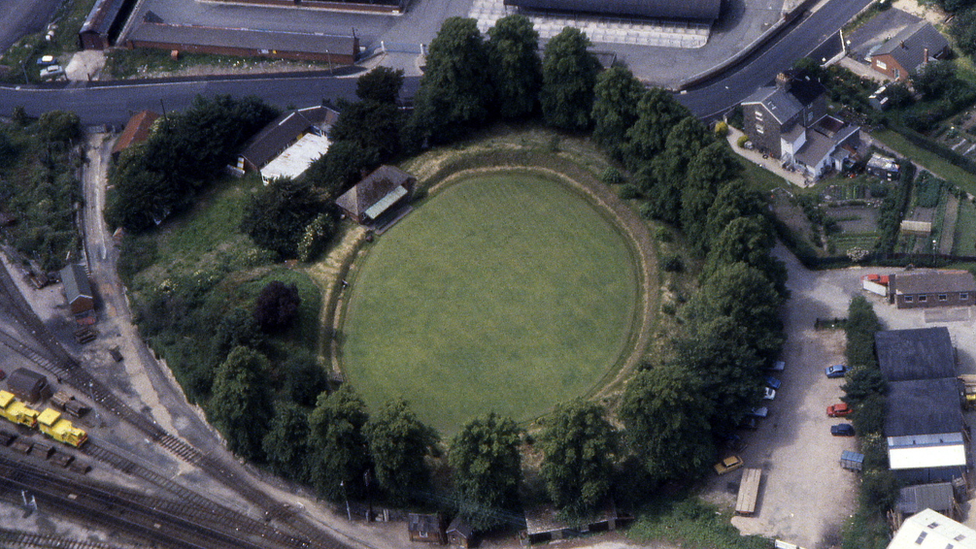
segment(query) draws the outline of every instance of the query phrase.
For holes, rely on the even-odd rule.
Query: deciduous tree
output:
[[[264,332],[269,333],[280,331],[291,326],[297,317],[301,301],[297,286],[293,284],[286,284],[280,281],[270,281],[262,290],[256,300],[254,310],[254,317],[258,324]]]
[[[425,459],[438,439],[436,433],[429,427],[420,422],[404,400],[398,399],[386,404],[366,425],[364,430],[375,465],[376,479],[394,502],[404,504],[414,501],[423,501],[429,490],[430,475]]]
[[[487,43],[492,81],[496,94],[495,102],[502,117],[511,119],[529,116],[535,112],[541,86],[541,62],[538,52],[538,34],[533,27],[533,23],[527,17],[520,15],[511,15],[499,19],[488,32],[489,39]]]
[[[715,200],[719,188],[739,176],[743,168],[725,140],[713,142],[701,148],[689,162],[687,170],[687,182],[682,190],[681,199],[681,224],[686,235],[698,250],[707,252],[710,236],[706,230],[708,219],[708,212]]]
[[[691,115],[686,108],[677,102],[669,91],[658,88],[651,88],[640,100],[637,105],[637,120],[626,133],[627,141],[627,147],[624,152],[627,165],[633,170],[637,170],[639,166],[655,158],[664,150],[669,132],[683,119]]]
[[[392,69],[381,65],[358,77],[356,93],[360,100],[394,104],[398,101],[404,78],[403,69]]]
[[[542,64],[542,87],[540,91],[540,101],[544,118],[547,124],[555,128],[572,131],[583,131],[590,127],[594,95],[594,88],[599,67],[598,61],[587,49],[591,44],[584,32],[572,27],[567,27],[547,43]]]
[[[372,148],[362,149],[359,144],[349,141],[338,141],[331,144],[327,153],[312,163],[306,172],[303,179],[309,182],[322,192],[323,200],[331,202],[356,183],[367,173],[379,166],[381,162],[379,150]]]
[[[299,242],[307,227],[318,215],[331,212],[309,183],[285,178],[278,178],[261,188],[248,200],[240,227],[258,246],[278,254],[279,258],[293,258],[297,256]]]
[[[266,357],[254,350],[243,347],[236,347],[218,369],[214,380],[213,391],[208,407],[213,425],[223,434],[231,451],[247,459],[258,459],[262,457],[262,441],[267,430],[273,413],[272,394],[267,379],[269,364]]]
[[[449,462],[453,471],[454,488],[460,515],[476,530],[483,530],[502,524],[511,522],[512,512],[518,505],[518,490],[522,477],[519,448],[521,430],[513,420],[490,413],[486,416],[469,421],[454,438],[450,447]]]
[[[614,158],[622,159],[627,145],[626,138],[627,132],[638,120],[638,106],[643,96],[647,91],[626,67],[614,66],[598,75],[594,90],[593,116],[594,126],[592,138]]]
[[[282,402],[275,407],[275,414],[269,430],[263,439],[262,446],[271,471],[278,475],[294,480],[303,482],[307,480],[308,474],[308,414],[305,410],[292,403]]]
[[[362,151],[377,151],[381,163],[398,153],[400,146],[401,113],[395,103],[370,100],[363,100],[345,105],[331,131],[330,137],[336,141],[351,142]]]
[[[363,428],[369,418],[364,403],[348,385],[344,385],[332,394],[322,393],[319,397],[315,408],[309,418],[309,469],[311,480],[317,492],[331,501],[342,501],[344,497],[359,497],[364,493],[363,474],[369,469],[370,459]]]

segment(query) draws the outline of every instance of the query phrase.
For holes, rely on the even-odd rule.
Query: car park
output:
[[[837,378],[844,377],[847,370],[846,365],[833,365],[825,368],[826,377],[831,378]]]
[[[826,412],[828,417],[842,417],[846,416],[852,412],[852,410],[847,403],[838,403],[832,405],[827,408]]]
[[[836,436],[854,436],[855,432],[853,426],[849,424],[838,424],[831,426],[830,431],[831,435]]]
[[[51,65],[44,68],[40,71],[40,76],[42,79],[56,77],[65,75],[64,70],[60,65]]]
[[[766,368],[766,371],[775,372],[781,372],[785,370],[785,361],[775,361],[772,366]]]
[[[742,467],[744,463],[740,457],[734,455],[726,458],[714,465],[714,469],[719,476],[736,470]]]
[[[765,382],[766,386],[776,390],[780,389],[781,385],[781,381],[780,380],[770,376],[765,376]]]
[[[766,387],[765,386],[763,399],[766,400],[774,400],[776,395],[776,390],[770,387]]]

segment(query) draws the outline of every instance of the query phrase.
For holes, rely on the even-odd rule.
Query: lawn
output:
[[[952,251],[953,255],[970,256],[976,255],[976,207],[968,200],[960,201],[958,215],[955,226],[955,234]]]
[[[405,397],[422,420],[449,437],[465,422],[490,410],[522,421],[534,418],[562,402],[590,391],[626,352],[635,319],[638,296],[636,268],[626,239],[595,208],[563,184],[534,176],[514,174],[476,176],[443,189],[376,241],[354,278],[342,328],[344,373],[374,411],[389,398]]]

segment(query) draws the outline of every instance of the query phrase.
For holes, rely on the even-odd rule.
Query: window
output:
[[[915,542],[917,545],[921,545],[927,535],[927,532],[922,531],[919,535]]]
[[[925,295],[921,295],[919,296],[918,297],[918,302],[920,303],[927,302],[927,296]]]
[[[961,292],[959,295],[960,300],[964,301],[969,299],[969,296],[967,292]]]
[[[944,302],[947,301],[947,294],[940,294],[938,295],[938,299],[940,302]]]
[[[878,68],[882,70],[887,70],[887,66],[886,63],[876,58],[875,62],[877,67]]]
[[[939,525],[939,523],[937,522],[933,522],[928,525],[929,530],[930,529],[934,529],[938,527]]]
[[[961,534],[959,535],[957,535],[954,539],[954,541],[961,541],[965,539],[965,535]]]
[[[904,296],[904,302],[907,303],[912,303],[913,301],[913,296]]]
[[[761,124],[757,124],[756,127],[756,132],[759,134],[764,134],[764,126]]]
[[[893,70],[895,80],[900,79],[900,70],[896,68],[896,69]]]

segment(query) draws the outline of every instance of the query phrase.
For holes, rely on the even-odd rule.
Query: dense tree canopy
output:
[[[282,258],[294,258],[298,255],[299,242],[309,224],[319,215],[331,213],[331,208],[308,182],[294,180],[287,178],[281,178],[272,181],[258,190],[247,203],[240,228],[246,234],[259,246],[275,253]]]
[[[565,519],[572,521],[582,520],[600,508],[609,493],[614,463],[618,451],[617,434],[605,417],[607,411],[601,406],[591,402],[579,400],[560,407],[547,419],[541,445],[545,455],[540,471],[551,500]]]
[[[698,250],[703,251],[708,249],[711,235],[707,234],[708,212],[714,202],[719,188],[736,178],[742,173],[742,165],[724,140],[719,140],[702,147],[687,165],[687,182],[682,190],[681,199],[681,224],[687,237]]]
[[[297,317],[301,300],[297,286],[293,284],[286,284],[280,281],[270,281],[262,290],[255,301],[254,315],[255,319],[262,330],[269,333],[279,331],[291,326]]]
[[[594,123],[592,138],[611,155],[619,160],[623,158],[625,148],[627,144],[627,132],[638,121],[638,106],[641,99],[647,91],[626,67],[614,66],[598,75],[594,90],[594,99],[592,116]]]
[[[587,49],[591,44],[584,32],[572,27],[566,27],[546,44],[542,68],[543,83],[540,92],[540,101],[544,118],[548,125],[558,129],[574,131],[582,131],[588,129],[591,123],[591,114],[593,106],[594,90],[599,64],[596,58]]]
[[[387,403],[377,414],[371,417],[364,430],[374,462],[376,479],[392,501],[401,505],[416,501],[424,501],[429,495],[430,473],[425,460],[438,440],[436,433],[429,427],[420,422],[404,400],[398,399]]]
[[[304,409],[292,403],[280,403],[276,406],[275,414],[270,427],[262,442],[262,447],[271,471],[286,478],[301,481],[306,481],[308,474],[308,414]]]
[[[312,163],[304,174],[303,180],[313,185],[322,192],[322,197],[324,201],[332,202],[357,182],[366,174],[380,165],[381,159],[379,150],[374,148],[362,148],[359,144],[349,141],[337,141],[331,144],[327,153]]]
[[[626,161],[632,170],[636,170],[639,166],[654,159],[664,150],[669,132],[683,119],[691,115],[686,108],[677,102],[669,91],[659,88],[651,88],[642,97],[637,105],[637,120],[627,131],[626,135],[627,139],[625,154]]]
[[[533,24],[527,17],[520,15],[512,15],[500,18],[489,31],[488,52],[492,81],[495,91],[499,114],[505,118],[517,118],[529,116],[535,112],[541,85],[541,61],[538,54],[538,33],[533,29]]]
[[[950,27],[950,31],[958,47],[966,54],[970,56],[976,55],[976,7],[970,7],[956,16]]]
[[[490,413],[485,417],[472,420],[466,424],[451,442],[449,462],[453,472],[453,479],[459,514],[476,530],[484,530],[497,525],[511,522],[518,504],[518,490],[522,475],[519,448],[521,430],[513,420]]]
[[[358,77],[356,95],[363,101],[371,101],[381,103],[396,103],[399,99],[400,92],[404,78],[403,69],[392,69],[381,65]]]
[[[330,133],[330,138],[338,142],[351,142],[361,151],[376,151],[383,162],[398,153],[400,146],[401,113],[396,104],[389,102],[379,102],[372,100],[363,100],[358,102],[344,105],[339,116]]]
[[[81,128],[80,119],[76,113],[57,110],[43,113],[37,120],[38,137],[44,141],[52,143],[68,143],[77,140],[81,135]]]
[[[269,365],[266,357],[256,351],[243,347],[236,347],[217,370],[213,387],[213,393],[208,406],[212,423],[224,436],[231,451],[247,459],[259,459],[262,455],[262,441],[267,431],[273,412],[272,394],[267,379]]]
[[[715,452],[712,442],[710,423],[713,403],[711,394],[705,391],[698,373],[679,366],[661,366],[639,372],[627,385],[619,414],[626,427],[627,439],[650,476],[659,481],[692,478],[699,475],[712,462]]]
[[[712,239],[716,238],[728,224],[738,217],[746,217],[765,214],[767,206],[764,196],[758,191],[751,187],[741,180],[735,180],[720,187],[712,204],[707,213],[706,231]]]
[[[363,474],[369,469],[370,460],[363,428],[369,417],[364,403],[348,385],[344,385],[332,394],[323,393],[319,396],[316,406],[309,418],[309,471],[312,482],[317,492],[331,501],[341,501],[345,497],[359,497],[364,493]]]
[[[491,101],[494,95],[491,85],[487,49],[474,19],[450,17],[443,24],[428,48],[426,71],[414,99],[414,111],[405,132],[408,145],[417,146],[425,140],[440,143],[449,142],[463,135],[472,128],[487,120]]]

